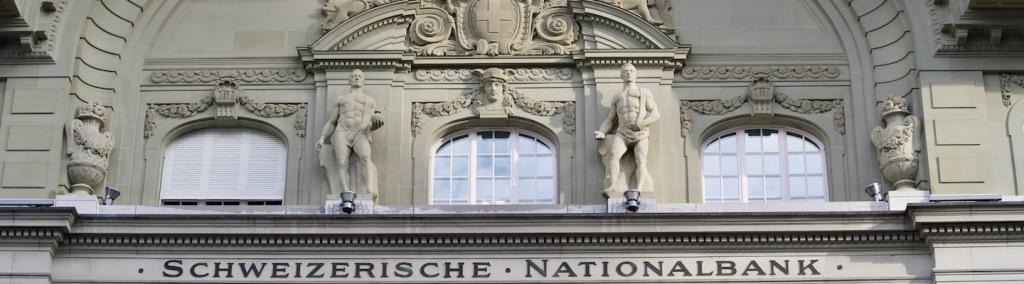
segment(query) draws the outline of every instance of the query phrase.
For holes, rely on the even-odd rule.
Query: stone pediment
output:
[[[381,51],[400,52],[420,58],[429,57],[479,57],[540,56],[572,57],[590,50],[633,49],[660,50],[674,50],[689,47],[678,43],[662,29],[639,15],[613,3],[597,0],[423,0],[416,1],[384,0],[340,0],[328,2],[323,9],[325,14],[323,35],[308,48],[312,53],[364,51]],[[347,5],[355,2],[363,3],[358,5]]]

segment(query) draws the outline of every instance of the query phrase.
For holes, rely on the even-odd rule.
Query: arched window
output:
[[[715,135],[704,145],[702,154],[703,168],[704,201],[708,203],[797,201],[827,201],[826,165],[821,143],[806,134],[790,129],[739,129]]]
[[[160,198],[165,205],[267,205],[280,204],[283,197],[286,177],[287,153],[285,144],[279,139],[266,132],[247,128],[209,128],[191,132],[177,138],[168,145],[164,156]]]
[[[554,204],[556,200],[555,181],[556,177],[555,154],[551,146],[537,135],[517,130],[474,130],[453,134],[443,139],[433,155],[431,187],[431,204],[441,205],[480,204]]]

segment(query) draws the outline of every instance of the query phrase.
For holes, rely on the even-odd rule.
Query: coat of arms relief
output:
[[[565,0],[424,0],[418,10],[409,30],[409,47],[418,55],[434,56],[457,55],[559,55],[570,54],[581,49],[577,44],[580,36],[579,27]]]

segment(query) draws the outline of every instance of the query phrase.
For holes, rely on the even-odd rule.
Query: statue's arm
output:
[[[381,128],[384,124],[383,118],[381,112],[377,108],[375,100],[371,97],[369,97],[369,105],[368,107],[370,111],[372,111],[371,117],[371,121],[370,130],[375,130]]]
[[[328,115],[328,119],[326,123],[322,132],[320,140],[323,141],[327,139],[334,131],[338,120],[340,108],[339,104],[335,103]]]
[[[614,98],[611,105],[611,109],[608,115],[597,131],[601,133],[607,133],[611,131],[616,121],[617,117],[617,112],[618,96],[615,100]]]
[[[637,125],[641,128],[645,128],[657,121],[660,117],[660,114],[656,105],[653,94],[651,94],[649,90],[645,90],[644,95],[648,97],[645,101],[646,106],[647,116]]]

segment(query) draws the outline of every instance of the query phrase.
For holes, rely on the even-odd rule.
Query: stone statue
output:
[[[894,190],[915,190],[918,167],[918,154],[915,148],[914,138],[918,121],[916,117],[911,116],[906,100],[897,96],[888,98],[882,102],[882,120],[887,124],[885,128],[877,127],[872,131],[871,139],[876,148],[883,177],[891,185]]]
[[[633,65],[628,63],[621,66],[621,76],[624,82],[624,89],[612,99],[610,113],[599,129],[593,133],[597,140],[605,140],[599,147],[599,152],[605,169],[604,186],[603,194],[607,197],[614,192],[624,192],[629,188],[634,188],[638,191],[653,191],[652,187],[653,183],[646,167],[650,127],[660,117],[652,92],[648,89],[636,85],[637,71]]]
[[[339,97],[333,106],[320,138],[316,145],[317,151],[321,153],[320,158],[321,164],[326,168],[332,196],[336,196],[344,191],[369,194],[375,199],[377,195],[377,181],[376,168],[371,159],[371,149],[370,144],[372,140],[371,132],[383,126],[383,120],[380,112],[376,110],[376,103],[373,98],[363,94],[364,73],[357,69],[352,71],[350,82],[352,92]],[[324,144],[329,143],[334,146],[329,149],[324,149]],[[333,155],[327,155],[326,150],[333,150]],[[355,163],[350,163],[352,157]]]
[[[373,7],[371,6],[378,4],[379,0],[325,0],[325,1],[321,8],[321,12],[324,17],[321,24],[321,28],[324,33],[336,27],[353,16],[366,10]]]
[[[105,124],[104,107],[97,101],[92,101],[78,109],[75,119],[66,127],[67,143],[67,153],[71,159],[68,165],[68,174],[71,194],[93,195],[103,191],[109,159],[114,147],[114,140],[109,132],[103,132]]]
[[[628,11],[633,11],[639,15],[645,20],[651,24],[655,26],[660,26],[664,22],[654,17],[649,6],[655,6],[656,3],[651,3],[649,5],[648,0],[606,0],[611,3],[615,4]]]

